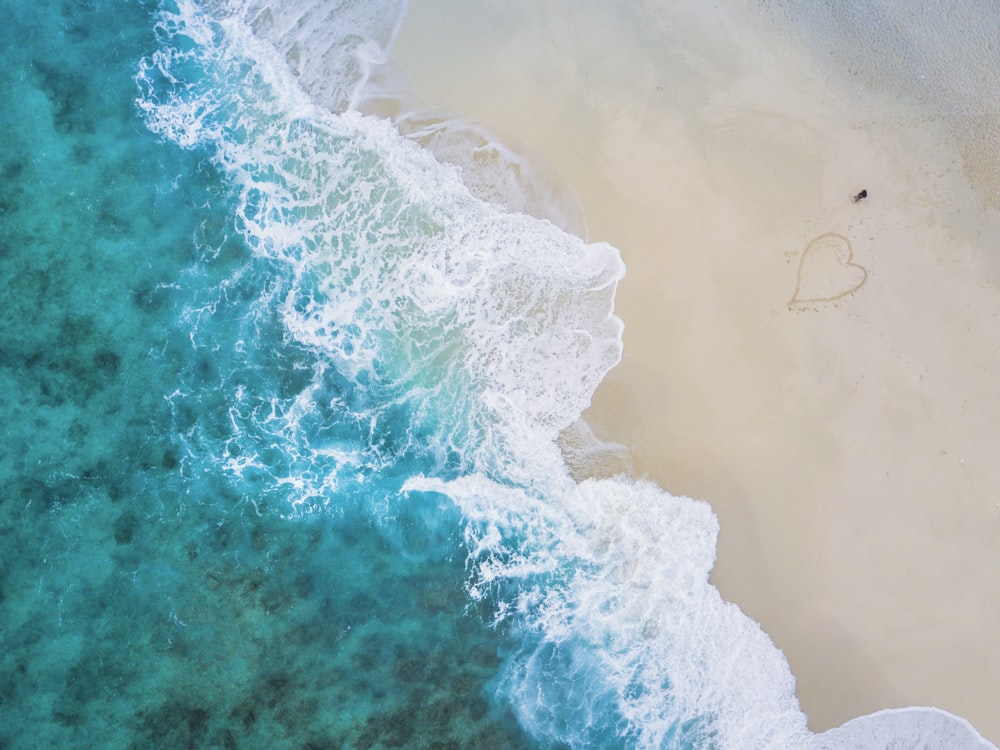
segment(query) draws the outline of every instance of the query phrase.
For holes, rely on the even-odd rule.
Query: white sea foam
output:
[[[255,36],[270,43],[285,62],[299,87],[328,110],[337,111],[353,108],[360,90],[368,79],[374,66],[384,62],[405,15],[407,0],[381,0],[377,2],[358,0],[207,0],[204,5],[218,17],[228,16],[250,26]]]
[[[719,529],[707,504],[673,496],[650,484],[619,478],[573,482],[556,447],[556,436],[580,415],[600,379],[621,355],[621,324],[611,312],[615,286],[623,271],[617,252],[607,245],[587,245],[543,220],[498,210],[471,195],[457,174],[386,121],[338,109],[351,103],[371,61],[380,59],[395,32],[396,21],[365,31],[383,6],[365,5],[358,34],[349,33],[353,17],[327,16],[332,6],[287,4],[280,15],[260,4],[215,3],[210,13],[181,0],[176,13],[164,13],[160,25],[162,48],[141,66],[141,104],[151,128],[185,147],[203,147],[240,188],[237,226],[255,253],[274,262],[282,279],[262,303],[277,308],[289,336],[321,355],[320,361],[374,392],[356,418],[376,423],[391,404],[406,404],[411,420],[405,437],[416,449],[461,455],[460,478],[411,477],[404,490],[446,493],[462,511],[470,557],[470,595],[491,602],[498,621],[520,636],[522,647],[509,657],[498,686],[527,728],[540,737],[586,747],[617,737],[636,747],[809,748],[977,747],[970,727],[946,713],[930,711],[876,714],[820,736],[808,734],[785,658],[758,626],[707,582]],[[297,433],[322,392],[321,373],[294,400],[272,404],[259,420],[272,438],[303,446],[296,464],[323,454],[339,466],[362,467],[374,460],[348,445],[316,445]],[[335,483],[309,468],[273,478],[318,495],[337,489]],[[243,453],[228,462],[236,473],[261,468],[259,457]],[[304,91],[324,75],[332,79],[320,93]],[[234,429],[247,418],[235,402]],[[374,443],[368,453],[390,461]],[[324,38],[327,22],[338,30]]]
[[[385,62],[406,12],[407,0],[383,0],[377,4],[360,0],[300,0],[278,3],[267,0],[213,0],[212,6],[249,24],[258,38],[268,41],[286,62],[298,86],[315,101],[333,112],[356,109],[359,102],[372,97],[395,99],[401,95],[399,81],[383,74],[373,87],[371,80],[377,66]],[[548,219],[566,231],[586,239],[587,230],[580,202],[571,188],[550,174],[539,174],[539,167],[506,146],[485,128],[459,117],[428,110],[410,110],[396,113],[391,117],[400,131],[434,153],[439,161],[459,166],[463,182],[476,197],[510,211]]]
[[[557,454],[553,438],[584,410],[597,383],[621,355],[621,322],[612,315],[614,288],[624,269],[616,250],[605,244],[588,245],[550,224],[524,215],[504,213],[471,196],[453,168],[445,167],[383,120],[319,108],[298,86],[279,53],[256,37],[238,15],[214,18],[184,2],[177,14],[165,15],[161,26],[166,42],[139,72],[145,95],[139,100],[151,127],[186,147],[207,147],[242,190],[237,222],[249,246],[261,255],[287,264],[288,287],[276,287],[274,300],[290,334],[354,377],[376,372],[391,397],[412,403],[415,415],[441,421],[440,451],[461,451],[470,467],[527,483],[548,479]],[[199,44],[189,51],[168,43],[179,34]],[[194,64],[200,73],[183,81],[180,74]]]
[[[611,729],[630,738],[637,747],[710,746],[741,748],[791,748],[807,746],[808,734],[794,694],[794,682],[783,655],[753,621],[721,596],[707,580],[715,555],[717,520],[706,503],[673,496],[648,483],[619,479],[589,480],[541,498],[473,475],[447,483],[425,479],[410,481],[408,489],[438,490],[455,499],[468,519],[467,541],[476,562],[471,588],[474,596],[490,596],[505,603],[499,613],[524,631],[525,650],[510,659],[502,683],[524,724],[549,740],[590,747]],[[546,699],[552,692],[543,682],[560,679],[545,668],[558,654],[570,651],[574,678],[600,688],[582,688],[589,701],[610,703],[623,725],[608,727],[609,715],[581,713],[570,720]]]
[[[996,746],[984,739],[968,721],[942,710],[928,707],[913,707],[901,709],[888,709],[855,719],[815,737],[810,746],[811,750],[840,750],[844,748],[859,748],[863,750],[911,750],[918,749],[936,750],[940,749],[959,750],[996,750]]]

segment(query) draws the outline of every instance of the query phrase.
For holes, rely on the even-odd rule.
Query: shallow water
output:
[[[8,7],[2,41],[6,109],[0,201],[4,298],[0,359],[5,386],[0,614],[0,746],[21,747],[594,747],[805,747],[811,744],[784,659],[762,631],[708,584],[718,526],[708,506],[626,479],[574,483],[556,447],[556,436],[576,419],[621,350],[621,327],[611,308],[622,265],[613,247],[584,243],[546,221],[479,201],[449,167],[391,123],[351,111],[360,84],[391,43],[402,9],[322,3],[287,4],[90,2]]]

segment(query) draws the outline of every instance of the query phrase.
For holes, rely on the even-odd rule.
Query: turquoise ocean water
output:
[[[4,449],[0,457],[0,748],[640,747],[693,748],[987,747],[962,720],[928,709],[886,713],[817,737],[806,730],[786,661],[763,632],[708,584],[718,525],[708,506],[627,479],[573,481],[555,443],[621,353],[621,324],[613,315],[614,288],[624,269],[613,247],[588,244],[546,222],[474,199],[458,174],[384,120],[360,115],[351,106],[371,64],[383,58],[406,9],[393,5],[312,2],[284,14],[261,3],[116,0],[22,3],[2,0],[0,135],[0,368]]]

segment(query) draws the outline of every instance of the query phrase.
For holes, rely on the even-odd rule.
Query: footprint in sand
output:
[[[788,304],[790,309],[803,306],[835,302],[855,292],[862,287],[867,280],[867,270],[853,261],[853,251],[850,243],[844,236],[834,233],[827,233],[813,239],[807,246],[801,255],[795,292]]]

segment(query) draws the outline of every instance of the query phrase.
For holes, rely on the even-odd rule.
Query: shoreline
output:
[[[712,10],[673,10],[647,24],[641,14],[613,14],[584,4],[569,19],[553,9],[524,3],[519,15],[440,0],[411,6],[393,55],[422,99],[485,124],[515,148],[552,166],[579,194],[593,241],[609,241],[621,250],[629,271],[617,290],[616,313],[626,322],[624,359],[603,381],[585,418],[598,437],[628,447],[634,475],[651,478],[671,493],[709,500],[722,525],[712,582],[759,624],[788,658],[810,726],[815,732],[885,708],[933,705],[968,719],[987,739],[1000,740],[1000,656],[992,646],[1000,616],[1000,601],[990,599],[990,572],[1000,564],[1000,511],[994,499],[1000,476],[994,460],[1000,400],[990,381],[1000,347],[1000,272],[983,250],[998,222],[964,179],[958,150],[944,125],[884,103],[881,118],[857,113],[846,93],[824,81],[810,63],[788,64],[793,49]],[[863,188],[870,196],[855,204],[850,197]]]

